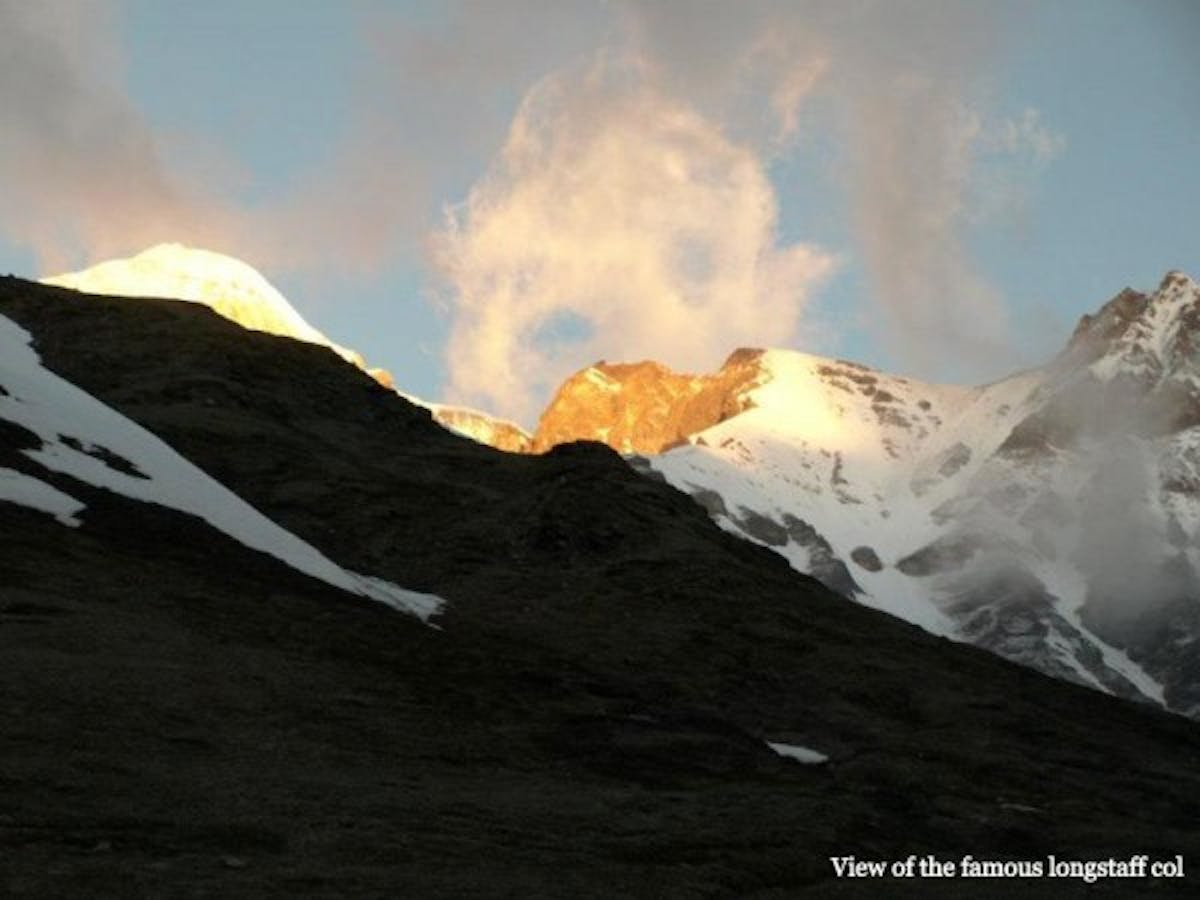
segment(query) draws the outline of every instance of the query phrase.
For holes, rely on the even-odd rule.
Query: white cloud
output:
[[[1061,155],[1066,148],[1066,139],[1063,134],[1052,129],[1045,125],[1038,110],[1027,107],[1018,118],[1010,118],[1003,121],[998,130],[998,134],[994,141],[1003,151],[1015,155],[1028,155],[1036,165],[1044,165]]]
[[[764,174],[768,165],[784,164],[805,128],[821,128],[832,140],[852,226],[852,247],[866,274],[877,337],[897,363],[924,377],[974,378],[994,375],[1016,360],[1005,295],[979,270],[970,248],[971,229],[1028,201],[1030,175],[1061,152],[1065,142],[1032,109],[1011,120],[994,119],[977,84],[989,65],[1000,17],[973,4],[762,2],[741,5],[627,1],[616,5],[621,26],[609,39],[606,69],[583,76],[560,72],[533,89],[520,109],[503,153],[441,236],[441,270],[451,283],[452,341],[446,353],[453,395],[525,417],[569,370],[603,356],[625,359],[649,356],[687,367],[704,368],[738,344],[794,343],[805,298],[830,267],[830,251],[772,246],[779,199]],[[566,312],[588,323],[587,339],[550,326]],[[690,271],[703,259],[731,268],[727,277],[699,279]],[[668,247],[689,240],[705,249],[681,266]],[[662,159],[689,159],[684,179],[671,180]],[[772,276],[777,260],[799,260],[806,260]],[[752,246],[760,262],[738,265]],[[694,174],[715,169],[725,173],[719,180]]]
[[[50,269],[77,260],[84,252],[114,252],[128,235],[150,243],[153,236],[190,218],[197,202],[175,183],[163,166],[156,137],[125,94],[120,79],[121,65],[112,4],[48,0],[36,3],[0,0],[0,183],[6,199],[0,214],[0,231],[11,241],[33,250]]]
[[[694,109],[659,92],[634,63],[603,60],[587,70],[559,74],[540,83],[523,101],[498,161],[450,219],[437,244],[437,259],[452,288],[453,325],[447,353],[451,396],[529,422],[554,386],[575,368],[618,353],[621,359],[654,358],[683,369],[709,369],[740,344],[788,344],[795,338],[801,312],[812,288],[832,270],[831,255],[807,245],[778,246],[776,196],[757,152],[730,139]]]
[[[972,3],[767,0],[742,4],[677,0],[494,4],[470,1],[441,8],[420,26],[402,14],[363,14],[366,47],[344,134],[331,136],[320,164],[294,175],[287,190],[239,203],[239,167],[216,152],[182,152],[145,118],[124,90],[117,21],[108,2],[0,0],[0,185],[9,201],[0,212],[0,232],[56,270],[168,240],[186,241],[237,255],[270,272],[372,272],[414,255],[443,199],[460,193],[493,152],[498,157],[436,239],[438,270],[449,279],[453,337],[447,356],[453,393],[513,410],[539,404],[565,370],[600,357],[656,356],[686,367],[709,367],[737,343],[791,343],[812,288],[830,269],[830,252],[777,244],[778,198],[768,177],[815,128],[829,146],[852,225],[850,242],[837,255],[857,257],[871,290],[864,298],[883,345],[916,374],[973,376],[1011,359],[1006,298],[982,273],[970,250],[971,229],[1029,206],[1031,176],[1062,152],[1066,142],[1033,109],[1007,120],[993,118],[979,90],[1003,16]]]
[[[882,315],[879,329],[898,362],[916,372],[965,377],[992,374],[1012,359],[1007,305],[1001,292],[978,273],[965,241],[971,212],[971,188],[982,124],[979,116],[961,103],[955,92],[928,76],[910,75],[891,79],[869,95],[855,98],[849,133],[851,192],[857,237]]]

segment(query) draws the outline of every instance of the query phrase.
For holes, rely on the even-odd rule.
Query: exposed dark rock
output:
[[[973,580],[954,593],[946,609],[972,643],[1057,678],[1082,684],[1090,682],[1048,645],[1047,638],[1052,628],[1064,643],[1064,648],[1094,680],[1116,695],[1145,703],[1150,702],[1133,683],[1106,664],[1101,653],[1079,630],[1056,611],[1055,601],[1040,580],[1025,570],[1012,567],[994,572],[989,578]]]
[[[897,568],[905,574],[922,577],[938,574],[942,574],[959,569],[983,546],[982,540],[976,536],[969,535],[953,535],[937,539],[925,547],[903,558],[896,563]]]
[[[783,520],[790,538],[809,551],[809,573],[830,589],[852,599],[860,595],[862,591],[842,560],[837,557],[828,541],[808,523],[790,514],[785,514]]]
[[[940,454],[936,461],[938,466],[937,471],[942,478],[950,478],[971,461],[971,449],[961,442],[957,442]]]
[[[1081,361],[1089,361],[1103,354],[1114,340],[1123,335],[1134,321],[1144,313],[1150,303],[1150,297],[1127,287],[1107,303],[1094,315],[1089,314],[1082,316],[1071,337],[1067,352]]]
[[[761,514],[743,507],[740,511],[736,522],[747,534],[771,546],[778,547],[788,544],[789,531],[786,527]]]
[[[690,491],[691,495],[705,510],[711,516],[720,515],[730,517],[722,496],[714,490],[698,488]]]
[[[643,476],[657,481],[661,483],[666,483],[666,477],[652,465],[647,457],[637,454],[633,454],[625,457],[625,461],[637,472]]]
[[[850,558],[857,564],[868,571],[873,572],[882,571],[883,565],[875,551],[871,547],[865,546],[860,546],[853,549],[850,554]]]
[[[98,460],[103,463],[109,468],[126,475],[142,479],[149,479],[136,465],[105,447],[97,445],[86,445],[76,438],[70,436],[58,435],[61,443],[75,450]]]
[[[921,470],[910,482],[910,488],[916,496],[922,496],[942,480],[952,477],[971,461],[971,449],[960,442],[956,442],[933,458],[930,462],[923,466]]]
[[[901,428],[908,428],[911,424],[908,418],[892,406],[877,403],[872,405],[872,409],[881,425],[890,426]]]

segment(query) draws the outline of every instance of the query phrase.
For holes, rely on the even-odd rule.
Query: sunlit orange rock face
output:
[[[687,437],[745,411],[750,405],[745,391],[756,384],[762,373],[759,363],[763,350],[741,349],[734,352],[716,373],[705,375],[681,374],[653,361],[624,364],[598,363],[579,372],[564,382],[541,417],[530,450],[541,453],[558,444],[578,440],[596,440],[607,444],[619,452],[653,454],[687,441]]]

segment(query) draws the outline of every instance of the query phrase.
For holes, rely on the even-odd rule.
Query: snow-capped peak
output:
[[[201,303],[244,327],[328,347],[361,368],[365,366],[361,354],[337,344],[309,324],[268,280],[250,265],[232,257],[175,243],[163,243],[129,258],[110,260],[84,270],[45,278],[43,283],[71,288],[88,293],[119,296],[172,298]]]
[[[1094,315],[1083,316],[1059,364],[1059,368],[1069,368],[1083,364],[1102,382],[1126,375],[1148,384],[1180,374],[1190,374],[1195,365],[1198,336],[1200,332],[1200,285],[1180,271],[1167,272],[1154,294],[1145,294],[1129,289],[1124,290],[1106,304]]]

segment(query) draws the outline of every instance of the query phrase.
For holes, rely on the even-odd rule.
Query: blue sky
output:
[[[518,391],[526,398],[505,411],[527,420],[561,373],[600,356],[660,355],[678,365],[710,360],[724,339],[779,343],[935,378],[985,378],[1038,361],[1061,345],[1076,320],[1126,285],[1149,289],[1171,267],[1200,274],[1200,8],[1184,0],[1060,0],[1027,4],[910,3],[899,20],[886,4],[867,4],[856,18],[827,3],[764,5],[731,27],[718,4],[478,4],[124,0],[87,12],[95,40],[60,34],[80,6],[24,24],[88,58],[79,69],[128,132],[143,134],[163,181],[187,195],[154,232],[156,198],[133,149],[117,148],[102,198],[111,209],[125,177],[139,209],[137,230],[92,223],[87,236],[63,246],[11,216],[0,231],[0,270],[38,276],[50,260],[76,266],[149,243],[214,235],[217,247],[257,265],[316,327],[391,371],[406,391],[494,406]],[[646,137],[666,144],[614,150],[613,183],[655,195],[653,183],[617,170],[677,150],[690,173],[721,165],[737,171],[662,197],[697,209],[736,188],[729,229],[744,234],[730,250],[720,229],[657,207],[649,215],[699,244],[703,261],[757,247],[756,228],[773,221],[770,278],[756,268],[745,322],[726,289],[702,284],[694,321],[669,319],[659,304],[660,330],[637,323],[639,305],[615,297],[624,282],[619,254],[588,276],[614,283],[601,294],[555,306],[556,291],[578,290],[579,247],[549,261],[486,236],[524,233],[530,198],[570,192],[540,170],[556,166],[593,173],[579,204],[613,202],[597,147],[615,134],[636,142],[632,116],[682,117],[684,132]],[[39,206],[38,181],[0,151],[0,189],[25,208]],[[547,244],[559,228],[585,242],[593,213],[566,218],[541,209],[528,241]],[[818,59],[786,140],[772,100]],[[11,114],[0,123],[9,134],[39,129],[30,98],[0,93]],[[517,121],[540,141],[532,157],[499,156],[523,100],[529,108]],[[623,246],[621,229],[644,229],[648,218],[602,219],[606,243]],[[559,279],[530,289],[537,302],[494,292],[549,271]],[[37,211],[58,227],[77,212],[69,196]],[[674,273],[629,282],[629,290],[671,290]],[[664,337],[693,327],[714,333],[674,346]],[[89,191],[87,157],[71,170]],[[776,205],[777,219],[755,218],[764,201]],[[787,43],[763,44],[761,34],[794,34]],[[19,4],[0,2],[0,19],[19,15]],[[930,241],[916,244],[909,228],[929,229]],[[787,253],[798,245],[815,249],[804,261]],[[617,50],[639,61],[617,71]],[[461,357],[491,361],[468,373]],[[186,220],[191,208],[208,218],[202,227]],[[630,247],[662,238],[638,232]],[[662,263],[639,256],[629,268]],[[754,167],[767,177],[766,201]]]

